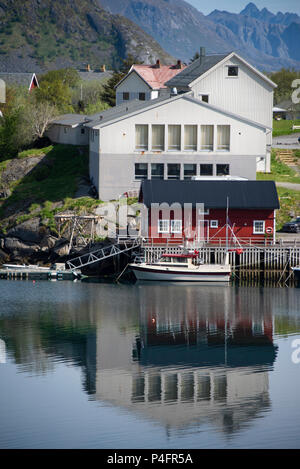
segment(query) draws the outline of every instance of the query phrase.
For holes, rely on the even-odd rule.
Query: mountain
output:
[[[164,62],[171,63],[174,59],[161,48],[159,44],[139,27],[120,15],[111,14],[103,9],[96,0],[0,0],[0,71],[19,72],[33,71],[40,72],[45,70],[70,66],[81,67],[88,62],[92,67],[98,68],[103,64],[112,67],[117,66],[129,54],[146,63],[154,63],[158,57]]]
[[[252,3],[249,3],[243,11],[239,14],[228,13],[227,11],[214,10],[208,17],[215,23],[228,28],[240,39],[240,46],[241,50],[248,50],[248,55],[260,60],[259,54],[263,54],[277,59],[278,63],[286,62],[286,66],[292,66],[292,61],[296,62],[300,60],[299,46],[300,40],[300,17],[295,14],[285,13],[287,14],[278,13],[275,15],[266,9],[260,10]],[[300,64],[293,63],[298,69]]]
[[[119,13],[133,21],[156,39],[167,52],[187,62],[201,46],[205,46],[208,53],[223,53],[235,50],[257,67],[269,71],[286,67],[300,68],[300,61],[297,46],[300,42],[300,17],[293,13],[283,13],[279,12],[275,15],[266,9],[259,10],[254,3],[250,3],[238,14],[216,10],[206,16],[183,0],[97,0],[108,11],[112,13]]]
[[[183,0],[99,0],[99,3],[108,11],[112,13],[119,13],[134,22],[155,38],[163,48],[173,55],[184,60],[188,61],[201,46],[205,46],[208,52],[212,53],[222,51],[228,51],[233,49],[229,47],[227,33],[231,39],[232,35],[228,29],[216,24],[207,18],[195,8]]]

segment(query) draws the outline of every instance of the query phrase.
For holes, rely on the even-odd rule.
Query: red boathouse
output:
[[[143,234],[154,243],[169,243],[180,244],[185,240],[206,242],[212,244],[224,245],[226,241],[226,233],[230,245],[249,244],[275,243],[276,220],[276,210],[280,208],[276,187],[274,181],[206,180],[190,180],[186,181],[178,180],[143,180],[141,187],[139,199],[147,208],[148,231]]]

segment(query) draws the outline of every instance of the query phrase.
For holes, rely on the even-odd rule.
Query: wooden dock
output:
[[[229,248],[229,261],[232,267],[233,272],[247,270],[270,271],[288,271],[293,267],[300,266],[300,246],[295,246],[285,247],[274,245],[276,246],[256,246],[242,247],[242,251],[240,254],[236,251],[236,247]],[[206,246],[198,248],[200,258],[207,264],[223,263],[226,251],[226,246]],[[162,245],[154,246],[142,246],[142,254],[147,262],[152,262],[158,259],[164,253],[172,253],[177,254],[183,251],[181,246],[167,246]]]
[[[66,270],[59,270],[51,269],[42,271],[37,269],[22,269],[4,268],[0,268],[0,279],[11,279],[34,280],[74,280],[76,277],[72,271]]]

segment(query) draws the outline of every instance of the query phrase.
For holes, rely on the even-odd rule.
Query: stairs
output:
[[[289,166],[295,166],[297,165],[296,161],[297,161],[294,155],[293,150],[286,149],[282,149],[277,152],[276,157],[277,160]]]

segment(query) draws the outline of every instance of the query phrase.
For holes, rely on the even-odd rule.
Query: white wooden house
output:
[[[136,99],[142,101],[146,101],[151,99],[155,99],[167,92],[168,92],[168,88],[165,84],[167,81],[174,77],[183,70],[187,66],[182,64],[179,59],[176,65],[161,65],[158,59],[155,65],[147,65],[133,64],[128,73],[116,86],[116,105]]]
[[[159,98],[145,102],[133,101],[103,112],[97,119],[85,124],[90,131],[90,176],[102,200],[116,199],[124,193],[137,195],[142,179],[190,179],[195,176],[215,177],[230,176],[238,176],[254,180],[256,179],[256,159],[265,157],[266,137],[269,127],[194,98],[193,92],[180,95]]]

